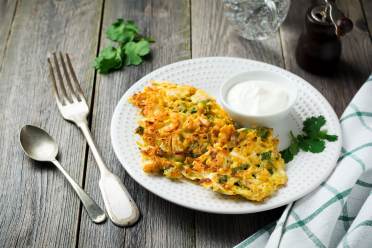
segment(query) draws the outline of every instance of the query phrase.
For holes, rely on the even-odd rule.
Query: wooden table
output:
[[[311,1],[307,0],[293,0],[289,15],[279,31],[270,39],[262,42],[248,41],[237,36],[223,16],[222,0],[80,0],[72,1],[22,0],[14,1],[0,0],[0,203],[0,247],[209,247],[231,247],[250,235],[266,224],[278,218],[283,208],[261,213],[231,216],[202,213],[178,206],[161,199],[141,187],[127,175],[115,156],[110,142],[109,127],[114,109],[119,99],[134,82],[151,71],[164,65],[181,60],[205,56],[236,56],[262,61],[280,66],[301,76],[321,91],[340,116],[348,103],[372,70],[372,48],[371,43],[372,21],[372,0],[343,0],[341,7],[355,23],[354,31],[343,39],[342,63],[337,73],[330,77],[313,76],[299,68],[293,55],[298,36],[303,28],[304,13]],[[71,174],[92,196],[103,207],[103,202],[97,184],[99,173],[85,140],[78,129],[61,118],[51,93],[46,64],[47,51],[62,50],[70,53],[79,78],[92,109],[90,125],[104,159],[112,170],[121,177],[141,209],[142,217],[138,224],[130,228],[118,228],[109,221],[101,225],[96,225],[91,222],[71,188],[56,169],[42,167],[26,158],[20,148],[18,138],[20,128],[26,124],[38,125],[49,131],[60,143],[60,160]],[[104,76],[95,73],[91,65],[98,51],[108,44],[104,30],[117,18],[134,19],[146,34],[155,38],[152,59],[144,64]]]

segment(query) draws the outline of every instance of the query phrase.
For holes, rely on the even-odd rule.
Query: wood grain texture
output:
[[[92,131],[100,149],[105,162],[112,171],[121,178],[138,205],[143,216],[135,226],[128,228],[118,228],[109,221],[99,226],[92,224],[83,212],[78,247],[193,247],[195,243],[194,236],[194,212],[161,199],[146,190],[135,182],[127,175],[113,152],[110,137],[110,124],[114,109],[124,92],[136,81],[158,67],[190,57],[190,27],[189,0],[180,0],[174,1],[162,0],[118,1],[106,1],[104,9],[103,31],[101,37],[102,44],[101,49],[109,43],[105,36],[104,30],[117,18],[132,19],[139,25],[146,35],[154,37],[156,41],[153,45],[152,59],[136,67],[129,67],[114,73],[97,77],[94,105]],[[99,173],[91,155],[89,153],[86,177],[86,188],[103,204],[98,186]]]
[[[2,67],[3,59],[8,41],[13,20],[14,15],[16,10],[17,2],[16,0],[12,1],[13,0],[0,0],[0,73]]]
[[[372,1],[368,0],[359,0],[361,1],[362,9],[364,14],[365,20],[366,21],[359,24],[361,29],[368,29],[371,41],[372,39]]]
[[[223,5],[222,1],[206,0],[192,0],[192,53],[193,58],[197,57],[212,56],[226,56],[241,57],[258,60],[273,64],[281,67],[284,66],[279,35],[277,32],[271,39],[263,41],[249,41],[239,36],[224,16],[223,13]]]
[[[231,56],[242,57],[267,62],[281,67],[284,65],[283,60],[280,41],[278,32],[270,39],[263,41],[249,41],[239,37],[223,15],[223,6],[222,1],[208,0],[192,0],[192,53],[193,57],[209,56]],[[199,212],[195,213],[196,243],[196,247],[209,247],[213,248],[224,247],[231,247],[243,240],[265,225],[277,219],[282,211],[282,208],[262,213],[242,215],[222,215],[210,214]]]
[[[337,71],[332,75],[327,77],[314,75],[305,71],[298,66],[295,57],[295,50],[298,38],[300,34],[303,30],[305,13],[310,6],[310,2],[306,0],[299,0],[297,1],[292,1],[291,9],[285,22],[281,27],[282,42],[286,68],[289,70],[302,77],[318,89],[327,99],[331,104],[339,116],[342,114],[345,108],[372,70],[372,51],[371,40],[369,36],[368,30],[360,28],[357,24],[351,33],[342,38],[342,51],[341,62]],[[359,1],[351,0],[338,1],[339,6],[354,23],[364,22],[362,10]]]
[[[0,210],[1,229],[0,234],[0,247],[75,247],[80,203],[71,187],[60,173],[47,164],[43,168],[40,163],[32,162],[24,156],[19,144],[19,132],[21,127],[26,124],[32,124],[40,126],[48,130],[57,141],[60,147],[60,160],[72,177],[78,181],[82,179],[86,143],[78,129],[61,118],[51,93],[51,84],[47,78],[47,66],[46,61],[47,51],[61,50],[70,52],[78,75],[84,83],[83,88],[89,99],[92,91],[92,81],[94,72],[88,62],[92,60],[96,52],[100,12],[100,3],[88,0],[74,1],[51,1],[32,0],[21,1],[18,5],[4,60],[4,64],[0,77],[0,183],[0,191],[1,195]]]
[[[140,186],[127,175],[115,156],[110,141],[110,123],[115,106],[126,90],[138,79],[155,69],[167,64],[192,57],[211,56],[235,56],[258,60],[284,67],[305,79],[321,91],[340,115],[348,103],[372,70],[372,47],[371,43],[372,13],[372,2],[368,0],[350,0],[338,1],[344,11],[355,23],[354,31],[342,39],[343,47],[342,62],[336,74],[329,77],[320,77],[303,71],[296,63],[294,53],[298,37],[303,30],[304,14],[311,1],[305,0],[293,1],[288,17],[280,31],[267,41],[250,41],[240,38],[223,16],[223,1],[211,0],[105,0],[70,0],[62,1],[32,0],[22,1],[0,0],[0,162],[0,247],[201,247],[232,247],[268,223],[278,218],[283,208],[250,215],[220,215],[197,212],[175,205],[157,197]],[[23,154],[18,143],[18,132],[24,124],[35,124],[48,130],[60,145],[60,160],[72,177],[81,183],[85,181],[85,188],[100,205],[104,206],[98,186],[99,173],[93,158],[87,151],[85,140],[77,128],[63,120],[57,110],[47,77],[46,57],[47,51],[60,50],[69,52],[88,101],[93,101],[92,131],[108,167],[123,180],[140,208],[143,217],[136,226],[128,228],[118,228],[109,221],[101,225],[96,225],[91,222],[71,188],[58,171],[28,160]],[[153,46],[152,59],[137,67],[131,67],[119,72],[95,78],[91,63],[95,57],[99,39],[101,49],[108,44],[104,31],[116,18],[134,19],[146,34],[154,37],[157,41]],[[100,33],[102,12],[103,10],[103,31]]]

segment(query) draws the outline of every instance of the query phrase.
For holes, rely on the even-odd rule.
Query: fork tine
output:
[[[52,82],[53,95],[54,95],[57,102],[58,107],[60,107],[64,104],[62,104],[60,98],[56,84],[56,81],[53,69],[50,58],[47,58],[48,63],[49,67],[49,72],[50,78]]]
[[[73,101],[77,101],[77,94],[76,96],[75,91],[71,83],[71,81],[69,73],[66,66],[62,52],[59,52],[61,64],[62,65],[62,69],[64,73],[65,78],[67,82],[67,86],[70,90]]]
[[[72,100],[68,97],[65,86],[64,85],[62,76],[60,71],[59,66],[58,60],[55,52],[53,53],[52,54],[53,58],[55,67],[55,69],[58,79],[61,90],[61,94],[65,102],[70,103],[71,101],[69,100]]]
[[[82,90],[76,75],[71,63],[70,57],[69,57],[68,53],[64,54],[66,55],[67,63],[73,79],[72,81],[73,81],[75,88],[78,92],[81,99],[86,101]]]

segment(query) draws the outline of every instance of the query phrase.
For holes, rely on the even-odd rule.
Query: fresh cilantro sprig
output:
[[[128,20],[119,19],[107,28],[106,37],[117,44],[116,46],[109,46],[103,49],[95,60],[94,63],[94,67],[102,74],[106,74],[112,71],[121,69],[123,66],[138,65],[143,62],[143,57],[151,52],[150,43],[156,42],[152,38],[141,35],[139,27],[132,20]]]
[[[138,26],[131,20],[125,21],[122,19],[118,19],[116,22],[112,23],[112,25],[107,28],[106,33],[107,38],[113,41],[122,43],[123,44],[132,41],[136,38],[137,38],[140,31]]]
[[[287,163],[293,160],[294,156],[297,155],[300,150],[307,152],[318,153],[322,152],[325,148],[325,140],[332,142],[336,141],[339,138],[335,135],[328,134],[326,130],[321,130],[326,123],[326,119],[322,115],[317,117],[311,117],[306,119],[303,123],[303,130],[302,128],[303,133],[296,136],[291,132],[290,133],[291,142],[289,147],[281,151],[281,155],[284,160]]]

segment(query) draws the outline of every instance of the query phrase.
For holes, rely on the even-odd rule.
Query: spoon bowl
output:
[[[58,152],[58,145],[50,135],[44,130],[38,127],[30,125],[26,125],[21,129],[20,136],[20,140],[21,146],[26,155],[32,159],[37,161],[46,162],[50,162],[54,164],[62,173],[69,182],[79,197],[83,204],[89,216],[94,223],[101,223],[106,220],[106,214],[98,205],[71,177],[65,170],[62,166],[56,159]]]
[[[20,136],[20,142],[23,150],[26,154],[28,156],[34,160],[39,161],[51,161],[55,159],[58,153],[58,147],[56,143],[52,137],[48,133],[42,129],[35,126],[27,125],[21,129]]]

